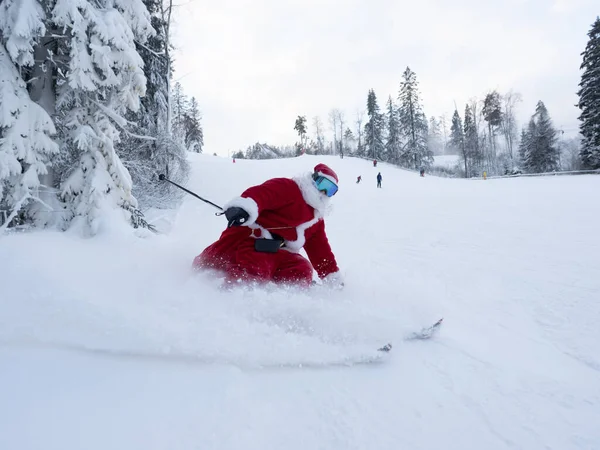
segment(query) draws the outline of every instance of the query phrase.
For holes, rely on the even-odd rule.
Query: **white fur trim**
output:
[[[243,209],[249,214],[249,218],[244,224],[245,226],[249,226],[255,223],[258,217],[259,213],[258,205],[252,198],[242,197],[236,197],[224,205],[224,211],[231,207],[238,207]]]
[[[315,217],[324,217],[331,211],[331,205],[330,198],[318,191],[310,173],[303,176],[293,178],[300,190],[303,198],[308,205],[315,209]]]
[[[297,239],[294,241],[285,241],[285,248],[292,252],[297,253],[302,249],[306,242],[306,238],[305,234],[306,230],[317,223],[320,218],[317,215],[317,211],[315,211],[315,217],[310,221],[303,223],[296,227]]]
[[[256,236],[252,233],[252,237],[256,238],[260,238],[273,239],[273,237],[271,233],[267,229],[256,223],[252,224],[248,227],[254,230],[257,229],[261,231],[261,232],[260,236]]]

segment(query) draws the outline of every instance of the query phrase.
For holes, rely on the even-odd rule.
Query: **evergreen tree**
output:
[[[133,184],[133,192],[141,206],[170,207],[184,195],[169,183],[159,183],[156,174],[164,173],[172,180],[180,184],[184,184],[189,173],[189,166],[185,154],[186,149],[201,152],[203,147],[203,136],[199,112],[190,104],[190,110],[180,118],[182,127],[173,132],[169,102],[172,67],[169,54],[169,27],[162,0],[142,0],[150,15],[153,33],[144,44],[136,40],[136,48],[144,63],[144,73],[146,77],[146,95],[141,98],[139,111],[134,112],[130,111],[127,115],[129,121],[136,124],[136,134],[126,134],[117,148],[120,156],[131,175]]]
[[[189,102],[189,109],[184,113],[185,148],[189,151],[197,153],[201,153],[203,148],[203,131],[200,122],[201,118],[197,101],[195,97],[192,97]]]
[[[387,114],[386,118],[387,126],[387,138],[385,148],[386,160],[391,162],[398,163],[402,145],[401,141],[397,109],[393,103],[391,96],[390,96],[387,103]]]
[[[379,110],[376,95],[373,89],[370,89],[368,94],[367,103],[367,114],[369,119],[365,126],[365,147],[368,157],[375,159],[380,159],[382,156],[384,151],[383,136],[383,118]]]
[[[589,169],[600,169],[600,17],[598,17],[592,27],[588,34],[589,38],[585,51],[582,53],[583,61],[580,67],[583,71],[579,85],[581,89],[578,91],[579,101],[578,106],[581,110],[580,121],[580,131],[583,136],[580,155],[583,167]]]
[[[12,62],[18,67],[31,67],[34,63],[34,48],[35,42],[41,38],[46,32],[46,14],[41,4],[36,0],[3,0],[0,4],[0,39]]]
[[[539,173],[555,171],[559,169],[559,150],[557,144],[557,133],[553,126],[547,110],[543,102],[539,101],[536,106],[536,110],[529,123],[527,133],[524,137],[524,142],[520,148],[520,155],[523,161],[523,165],[526,171],[530,173]]]
[[[344,141],[344,153],[347,154],[352,154],[356,152],[357,148],[357,142],[355,137],[354,134],[350,128],[347,128],[343,135]]]
[[[306,136],[307,132],[306,123],[306,117],[304,116],[298,116],[295,122],[294,130],[296,130],[300,138],[300,143],[298,147],[298,150],[303,149],[305,149],[306,145]]]
[[[188,101],[183,91],[182,85],[178,82],[176,82],[171,93],[172,117],[172,127],[174,136],[181,141],[183,141],[185,133],[184,122],[184,118],[189,106]]]
[[[137,206],[137,200],[133,197],[131,176],[116,153],[115,146],[119,141],[120,133],[128,125],[124,116],[127,110],[136,111],[139,107],[139,100],[145,93],[146,79],[143,72],[143,62],[136,50],[135,39],[143,43],[152,33],[149,14],[141,0],[115,3],[111,1],[67,0],[57,0],[52,12],[53,22],[70,36],[67,44],[70,58],[67,64],[67,72],[57,90],[59,113],[67,131],[64,145],[69,148],[70,153],[77,156],[78,162],[63,184],[63,198],[67,203],[67,224],[80,224],[83,230],[92,234],[97,232],[103,210],[120,206],[126,211]]]
[[[452,122],[450,132],[450,139],[449,144],[454,154],[458,154],[462,156],[466,160],[464,135],[463,124],[459,114],[457,110],[455,109],[452,119]]]
[[[31,220],[36,221],[39,205],[47,207],[39,196],[40,177],[46,173],[48,164],[52,156],[58,152],[58,146],[50,137],[56,130],[50,117],[43,108],[31,101],[24,82],[5,48],[4,42],[0,42],[0,209],[7,213],[4,225],[0,215],[0,224],[4,229],[14,221],[21,223]],[[17,40],[18,44],[13,42],[12,46],[13,50],[12,54],[16,61],[29,64],[33,62],[28,55],[28,50],[23,40]],[[11,35],[1,30],[3,37],[10,39]]]
[[[464,126],[464,151],[462,155],[465,169],[465,177],[469,177],[472,176],[473,172],[477,165],[476,163],[479,159],[479,138],[472,111],[468,103],[465,107]]]
[[[530,132],[535,133],[535,124],[532,118],[529,123],[527,128],[523,127],[520,140],[519,147],[519,159],[521,167],[525,168],[525,162],[527,158],[528,151],[530,144],[529,140],[530,138]]]
[[[401,83],[399,97],[399,121],[401,134],[405,140],[405,145],[400,159],[402,166],[418,169],[422,167],[427,168],[433,163],[433,155],[427,146],[428,126],[426,117],[421,106],[416,75],[408,66],[403,74],[403,80]]]

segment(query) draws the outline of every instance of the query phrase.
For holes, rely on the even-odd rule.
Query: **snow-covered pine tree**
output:
[[[386,160],[396,164],[399,162],[400,154],[402,146],[400,135],[400,133],[397,109],[392,100],[391,96],[389,96],[387,104],[386,118],[387,132],[387,137],[385,147]]]
[[[580,121],[580,131],[583,136],[580,155],[583,167],[587,169],[600,169],[600,17],[598,17],[592,26],[588,34],[589,38],[585,51],[582,53],[583,59],[581,66],[583,71],[579,85],[581,89],[578,91],[579,101],[578,106],[581,110]]]
[[[189,102],[185,94],[184,94],[182,85],[178,82],[176,82],[171,91],[172,124],[172,128],[175,138],[183,142],[185,133],[184,126],[184,118],[189,106]]]
[[[365,126],[365,133],[364,144],[367,156],[374,159],[380,159],[384,152],[383,133],[383,118],[380,112],[377,100],[376,95],[373,89],[370,89],[368,94],[367,103],[367,114],[369,119]]]
[[[67,44],[69,51],[65,83],[59,87],[57,107],[67,131],[65,145],[79,159],[74,168],[62,185],[62,196],[67,205],[66,226],[81,226],[85,233],[94,234],[98,231],[102,210],[123,207],[124,216],[132,217],[128,211],[138,203],[132,193],[132,178],[116,153],[115,146],[119,141],[120,131],[124,131],[128,124],[124,116],[127,110],[136,111],[139,107],[139,99],[145,94],[146,80],[143,70],[143,62],[136,49],[135,41],[143,43],[153,32],[148,11],[141,0],[56,0],[52,13],[52,21],[63,29],[68,38]]]
[[[185,146],[188,151],[198,153],[202,153],[203,145],[203,130],[200,122],[201,117],[197,101],[195,97],[191,97],[189,103],[189,107],[184,116]]]
[[[19,67],[28,67],[34,65],[34,47],[35,43],[40,37],[44,35],[46,28],[45,24],[46,16],[44,11],[38,0],[3,0],[0,4],[0,38],[13,63]]]
[[[532,134],[535,134],[535,123],[532,117],[529,122],[527,128],[523,127],[521,134],[518,153],[520,165],[525,171],[530,145],[531,145],[530,140]]]
[[[188,136],[178,133],[178,140],[172,134],[169,100],[172,69],[169,53],[169,34],[168,14],[162,0],[142,0],[150,14],[153,33],[144,44],[136,40],[136,48],[144,63],[144,73],[147,79],[145,96],[141,100],[138,112],[128,112],[127,119],[137,124],[136,133],[124,135],[118,147],[118,153],[131,175],[133,183],[133,193],[141,207],[171,207],[183,197],[182,191],[175,188],[170,184],[158,182],[157,174],[164,173],[173,181],[184,185],[189,173],[189,165],[186,158],[186,140],[188,140],[192,151],[201,150],[203,146],[202,130],[199,122],[200,116],[198,111],[185,119],[191,131]]]
[[[559,151],[557,143],[557,132],[553,126],[547,110],[543,102],[539,101],[536,106],[536,110],[530,121],[526,135],[524,137],[524,144],[520,148],[520,155],[523,161],[523,165],[526,171],[530,173],[538,173],[549,172],[559,170]]]
[[[5,0],[0,5],[0,222],[3,228],[19,223],[32,222],[37,225],[43,225],[47,216],[44,212],[52,208],[42,201],[39,190],[41,177],[46,174],[51,159],[59,150],[58,146],[50,137],[56,130],[50,117],[43,108],[31,100],[21,73],[30,71],[34,63],[35,43],[46,33],[44,9],[36,0]]]
[[[352,154],[356,153],[357,147],[357,141],[352,130],[348,127],[344,133],[344,154]]]
[[[464,124],[464,136],[465,150],[463,156],[463,160],[465,171],[465,177],[472,177],[474,172],[479,171],[480,168],[478,163],[480,159],[479,154],[479,138],[471,107],[467,103],[465,107]]]
[[[405,140],[405,144],[400,159],[401,163],[404,167],[416,169],[422,168],[428,168],[433,162],[433,155],[427,144],[428,128],[428,123],[421,104],[416,75],[408,66],[403,74],[403,80],[400,86],[400,90],[398,98],[399,102],[399,121],[401,134]]]
[[[30,100],[25,84],[9,57],[4,45],[0,42],[0,209],[5,213],[2,221],[5,228],[17,217],[21,223],[36,218],[37,207],[34,202],[42,203],[39,196],[40,176],[46,173],[46,167],[52,155],[58,153],[58,145],[49,137],[56,132],[50,116],[40,106]]]
[[[306,136],[307,132],[306,121],[306,116],[302,116],[298,115],[294,126],[294,130],[296,130],[298,134],[300,139],[300,143],[297,143],[297,155],[301,154],[306,148]]]
[[[467,161],[466,149],[464,135],[463,124],[460,116],[456,108],[453,114],[450,132],[450,136],[449,145],[453,152],[453,153],[461,155],[462,160]],[[465,174],[467,171],[465,163]]]

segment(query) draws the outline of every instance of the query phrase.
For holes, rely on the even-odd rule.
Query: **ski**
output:
[[[439,329],[443,322],[443,318],[441,318],[436,322],[430,326],[422,328],[420,331],[414,332],[404,337],[404,341],[421,340],[426,340],[432,337],[438,329]],[[383,346],[377,349],[377,351],[389,353],[393,347],[392,343],[388,343]]]
[[[416,340],[425,340],[431,338],[435,333],[439,329],[443,322],[443,318],[441,318],[431,326],[422,328],[420,331],[411,333],[403,339],[407,341]]]

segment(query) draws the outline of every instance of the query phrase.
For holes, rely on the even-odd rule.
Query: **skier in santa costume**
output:
[[[193,266],[198,269],[215,269],[226,273],[226,285],[253,282],[272,282],[309,286],[313,279],[313,268],[325,283],[338,287],[343,285],[336,260],[329,243],[325,230],[324,218],[328,210],[330,199],[338,191],[338,178],[335,172],[324,164],[317,164],[313,172],[297,178],[275,178],[249,188],[224,206],[224,213],[228,221],[228,227],[222,233],[219,239],[208,247],[194,259]],[[303,247],[309,260],[298,253]]]

